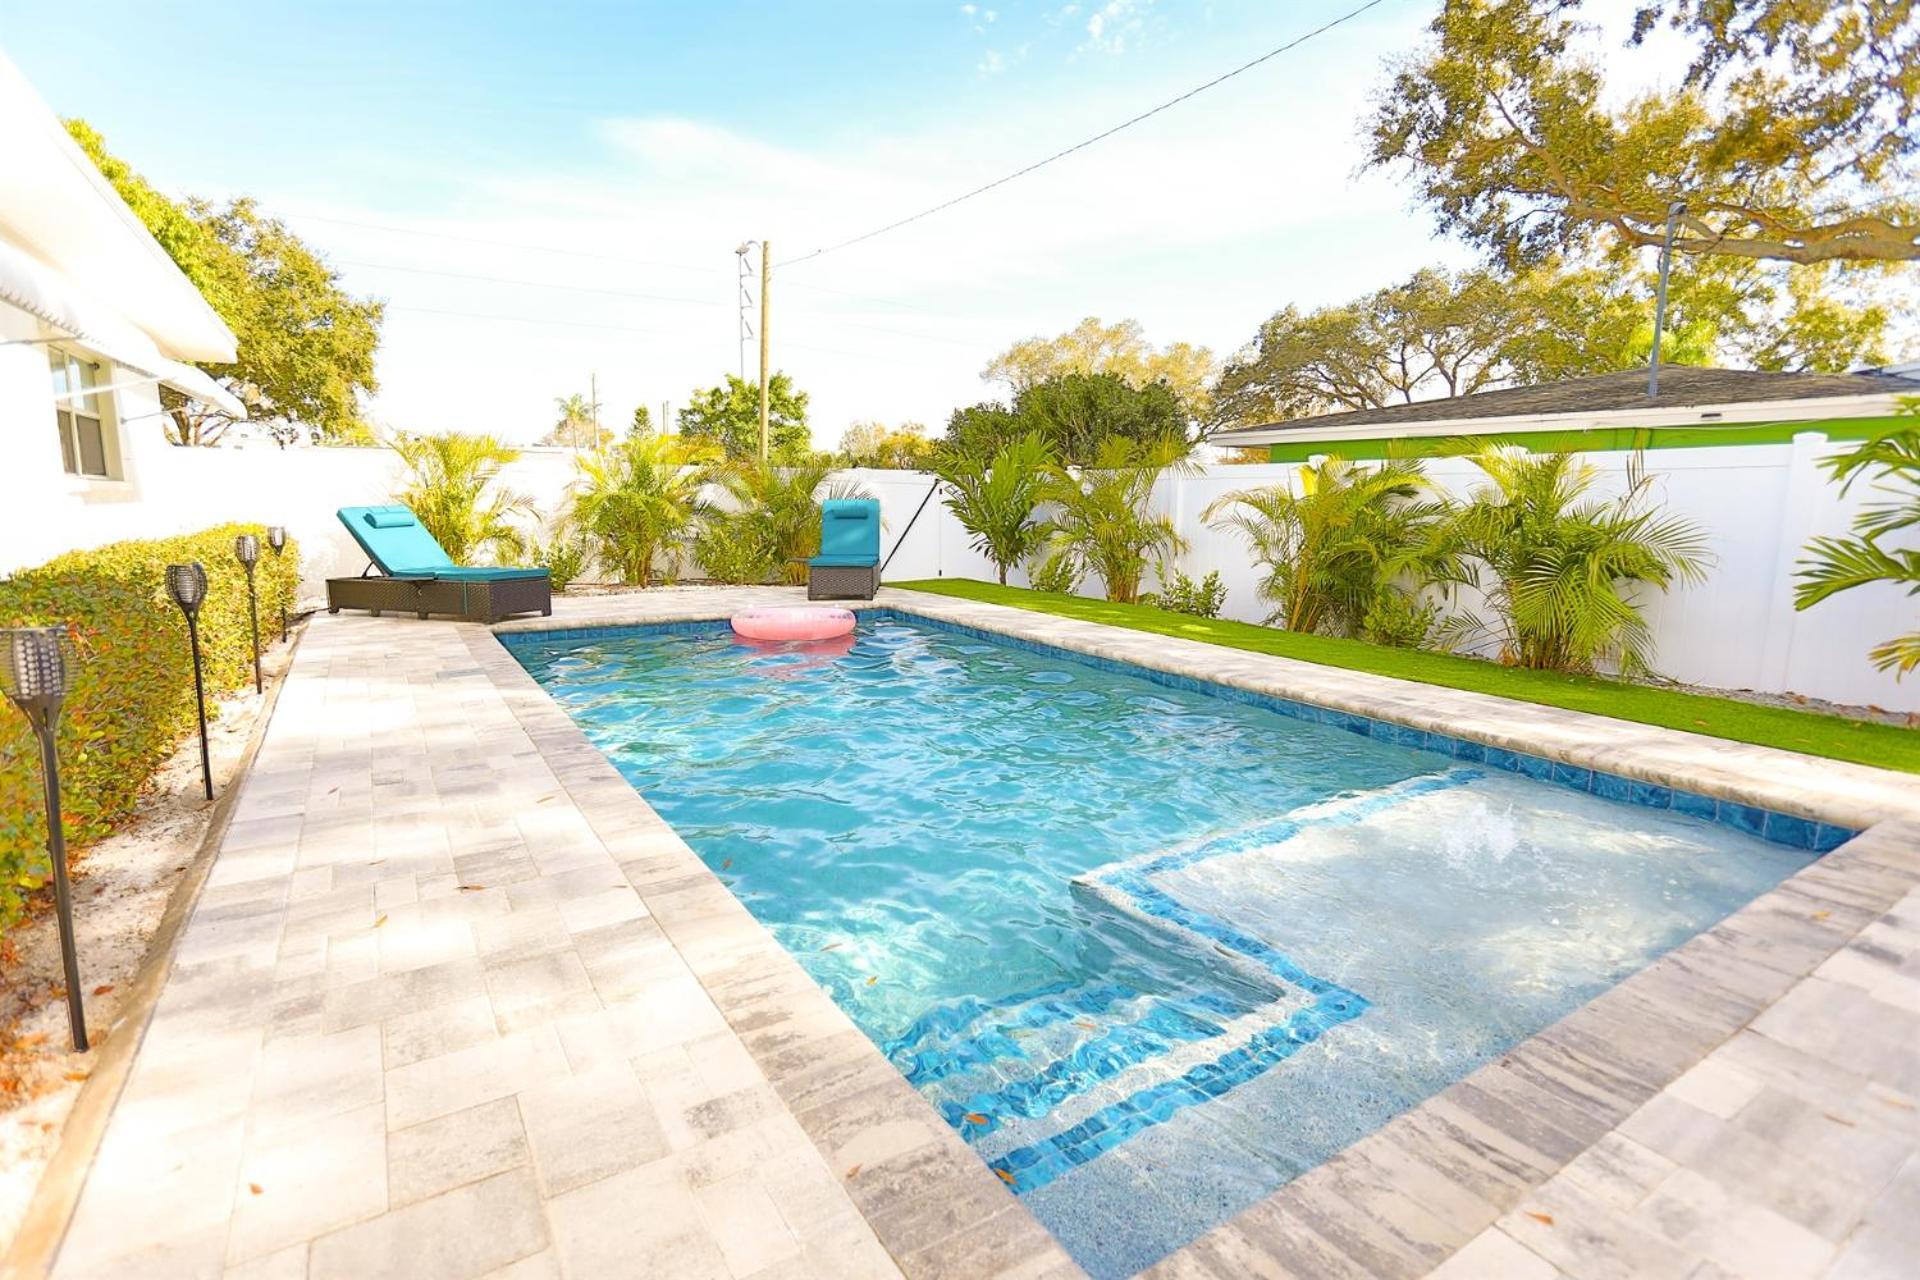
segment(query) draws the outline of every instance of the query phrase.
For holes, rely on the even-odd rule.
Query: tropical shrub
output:
[[[1652,665],[1651,634],[1634,596],[1642,586],[1666,591],[1673,583],[1703,581],[1708,560],[1704,533],[1684,518],[1663,515],[1652,503],[1646,476],[1636,476],[1621,496],[1608,500],[1587,497],[1599,474],[1590,463],[1565,454],[1537,455],[1488,447],[1472,458],[1488,479],[1452,517],[1449,531],[1460,553],[1469,557],[1494,618],[1487,623],[1468,613],[1448,620],[1441,630],[1454,642],[1497,639],[1500,661],[1524,667],[1586,673],[1607,665],[1627,675],[1647,673]]]
[[[1920,546],[1889,546],[1890,537],[1904,530],[1920,530],[1920,426],[1903,426],[1825,460],[1826,467],[1845,492],[1860,477],[1870,474],[1878,491],[1890,495],[1890,500],[1865,506],[1854,518],[1851,537],[1817,537],[1809,545],[1810,558],[1801,560],[1794,606],[1801,611],[1844,591],[1875,582],[1905,585],[1907,596],[1920,595]],[[1875,645],[1869,655],[1879,670],[1895,670],[1899,679],[1920,665],[1920,628]],[[1903,401],[1901,415],[1920,418],[1920,399]]]
[[[1090,572],[1101,578],[1108,600],[1127,604],[1138,600],[1142,578],[1150,567],[1160,571],[1168,560],[1188,546],[1168,516],[1149,513],[1146,507],[1156,480],[1168,469],[1184,467],[1184,443],[1168,440],[1139,442],[1112,436],[1101,443],[1092,464],[1081,474],[1059,464],[1049,464],[1040,495],[1053,509],[1042,527],[1049,562],[1065,562],[1049,572]]]
[[[1442,534],[1447,506],[1434,496],[1417,460],[1391,461],[1369,468],[1331,457],[1304,474],[1299,494],[1284,486],[1228,493],[1208,506],[1203,516],[1214,528],[1237,531],[1248,544],[1256,563],[1267,569],[1257,593],[1274,608],[1265,621],[1290,630],[1347,636],[1362,635],[1369,615],[1376,615],[1382,630],[1404,636],[1405,626],[1387,627],[1389,616],[1407,623],[1419,610],[1413,602],[1393,603],[1388,598],[1414,595],[1431,583],[1458,575]]]
[[[723,527],[743,544],[737,555],[758,554],[762,571],[755,581],[773,579],[793,584],[805,583],[807,574],[805,560],[818,553],[821,533],[821,500],[869,496],[860,486],[843,481],[829,482],[831,459],[821,454],[785,466],[746,458],[731,461],[717,476],[734,507],[733,521],[722,520]]]
[[[235,691],[251,682],[251,645],[245,572],[232,556],[235,536],[250,531],[265,540],[265,526],[234,524],[172,538],[123,542],[67,554],[0,582],[0,625],[65,625],[74,639],[75,662],[57,731],[62,776],[63,822],[70,849],[98,839],[132,811],[141,789],[194,723],[193,678],[185,621],[164,591],[166,565],[198,561],[206,567],[210,586],[198,621],[209,696]],[[0,933],[19,920],[29,898],[49,877],[38,746],[24,717],[0,705]],[[265,618],[294,605],[298,578],[299,548],[290,541],[283,554],[264,554],[255,569],[260,609]]]
[[[1082,574],[1080,565],[1072,557],[1043,555],[1036,558],[1029,567],[1029,581],[1033,590],[1050,593],[1068,595],[1075,594],[1080,584]]]
[[[547,569],[553,591],[564,592],[572,582],[580,577],[584,569],[586,552],[579,538],[562,532],[549,541],[536,547],[532,554],[533,563]]]
[[[1211,571],[1197,584],[1186,572],[1176,571],[1170,583],[1163,581],[1162,590],[1155,596],[1142,600],[1166,610],[1206,618],[1216,618],[1225,602],[1226,590],[1217,571]]]
[[[773,576],[776,558],[773,547],[766,537],[766,526],[750,512],[731,512],[714,510],[708,513],[694,542],[693,555],[708,577],[725,584],[733,585],[765,583]]]
[[[397,438],[390,443],[407,468],[405,482],[393,499],[409,507],[456,564],[468,565],[484,549],[498,562],[516,560],[525,553],[525,537],[513,520],[531,511],[527,497],[494,485],[501,468],[520,457],[520,451],[503,444],[490,434],[447,433]]]
[[[600,451],[576,458],[578,474],[564,519],[586,542],[601,565],[621,582],[648,587],[660,572],[672,577],[677,554],[689,543],[707,509],[701,495],[712,450],[668,435],[630,434]]]
[[[1000,585],[1005,585],[1010,567],[1027,559],[1040,545],[1044,533],[1034,518],[1052,458],[1040,435],[1031,433],[1000,445],[990,456],[980,451],[944,450],[934,457],[932,468],[947,490],[942,501],[972,536],[971,546],[994,563]]]

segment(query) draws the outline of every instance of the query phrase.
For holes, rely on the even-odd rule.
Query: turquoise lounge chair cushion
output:
[[[822,533],[820,553],[809,560],[810,565],[816,567],[862,567],[877,564],[880,550],[880,507],[878,501],[870,499],[830,499],[822,503]]]
[[[438,569],[431,575],[439,580],[460,581],[496,581],[543,577],[549,573],[545,568],[527,567],[473,566]]]
[[[479,566],[469,567],[457,566],[409,508],[401,505],[338,508],[337,516],[372,562],[386,575],[398,578],[432,578],[459,581],[492,581],[545,576],[548,570],[537,568]]]

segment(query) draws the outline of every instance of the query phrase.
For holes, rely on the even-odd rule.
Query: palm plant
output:
[[[1629,676],[1651,670],[1651,633],[1633,596],[1642,585],[1665,591],[1676,581],[1703,581],[1708,560],[1705,535],[1685,518],[1665,516],[1650,504],[1646,476],[1636,476],[1622,495],[1609,501],[1585,497],[1599,475],[1592,465],[1563,454],[1535,456],[1488,447],[1472,459],[1490,481],[1457,510],[1450,530],[1461,552],[1483,564],[1492,574],[1492,585],[1480,584],[1497,619],[1491,626],[1468,614],[1452,621],[1447,628],[1457,640],[1496,635],[1502,661],[1529,668],[1590,672],[1606,664]]]
[[[1920,528],[1920,427],[1901,427],[1824,461],[1843,494],[1857,478],[1871,471],[1878,491],[1891,495],[1893,500],[1866,505],[1853,519],[1851,537],[1816,537],[1809,545],[1810,558],[1802,560],[1795,595],[1795,609],[1804,610],[1836,594],[1872,583],[1903,584],[1908,596],[1920,595],[1920,547],[1887,545],[1884,540],[1899,531]],[[1920,629],[1876,645],[1869,654],[1878,670],[1895,670],[1898,679],[1920,665]],[[1920,416],[1920,399],[1902,404],[1903,416]]]
[[[467,565],[478,551],[487,549],[498,559],[513,559],[522,554],[526,540],[511,518],[531,511],[529,499],[511,490],[492,487],[502,468],[519,457],[519,451],[503,444],[491,434],[448,433],[398,438],[390,443],[407,468],[406,482],[394,499],[410,508],[456,564]]]
[[[970,545],[993,561],[1000,585],[1006,585],[1009,568],[1027,559],[1040,545],[1044,532],[1033,516],[1039,503],[1052,454],[1037,432],[1002,444],[989,458],[980,453],[961,450],[943,451],[933,460],[932,469],[948,490],[943,502],[973,537]]]
[[[706,481],[706,453],[673,436],[630,435],[596,452],[576,458],[578,477],[567,515],[568,523],[587,539],[602,564],[626,583],[650,586],[662,556],[674,556],[688,542],[706,509],[700,493]]]
[[[1389,461],[1371,469],[1329,457],[1304,477],[1298,494],[1283,486],[1227,493],[1208,506],[1202,516],[1214,528],[1238,532],[1246,541],[1256,562],[1267,570],[1257,591],[1274,608],[1265,621],[1293,631],[1359,635],[1385,595],[1404,594],[1403,582],[1415,591],[1432,583],[1457,579],[1459,570],[1442,534],[1448,504],[1434,496],[1417,460]]]
[[[1163,571],[1168,560],[1188,547],[1168,516],[1149,513],[1147,506],[1154,484],[1165,470],[1187,468],[1182,449],[1172,442],[1135,441],[1111,436],[1101,443],[1091,464],[1081,473],[1055,462],[1047,465],[1039,496],[1053,508],[1040,530],[1047,549],[1046,573],[1090,571],[1102,580],[1109,601],[1135,603],[1148,567]]]
[[[825,498],[867,497],[862,487],[845,481],[827,482],[833,465],[829,457],[818,455],[787,465],[747,458],[734,460],[715,477],[730,497],[735,510],[718,518],[741,544],[763,559],[758,580],[774,578],[794,585],[806,582],[806,559],[818,553],[821,533],[821,501]]]

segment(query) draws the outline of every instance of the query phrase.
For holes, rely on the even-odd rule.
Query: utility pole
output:
[[[745,383],[745,356],[748,339],[754,335],[750,315],[752,296],[750,285],[751,271],[747,254],[756,242],[749,240],[743,242],[736,248],[737,262],[737,300],[738,322],[739,372],[740,382]]]
[[[759,457],[763,466],[769,459],[769,332],[770,241],[761,240],[760,316],[759,344],[760,352],[759,419]]]
[[[1661,347],[1667,307],[1668,287],[1673,242],[1675,237],[1677,220],[1687,211],[1685,201],[1675,201],[1669,207],[1661,253],[1658,276],[1655,323],[1653,333],[1647,394],[1650,399],[1657,398]]]

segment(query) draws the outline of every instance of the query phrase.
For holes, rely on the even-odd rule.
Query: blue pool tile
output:
[[[1717,820],[1722,824],[1755,836],[1764,838],[1769,811],[1727,800],[1720,800],[1717,806]]]
[[[1632,786],[1631,779],[1604,772],[1597,771],[1592,774],[1591,783],[1591,792],[1601,798],[1618,802],[1627,802],[1631,799]]]
[[[1555,762],[1551,766],[1551,779],[1554,783],[1578,790],[1585,791],[1591,789],[1593,778],[1593,771],[1586,768]]]
[[[1857,833],[1850,829],[1821,822],[1817,828],[1812,847],[1816,852],[1823,853],[1830,852],[1853,837]]]
[[[1764,836],[1769,841],[1804,849],[1814,849],[1819,823],[1777,812],[1768,812],[1764,824]]]
[[[1455,758],[1476,763],[1486,761],[1491,748],[1487,748],[1483,744],[1462,739],[1454,739],[1452,753]]]
[[[1483,761],[1490,767],[1508,772],[1520,773],[1520,755],[1509,749],[1489,746],[1484,749]]]
[[[1677,790],[1672,793],[1671,807],[1674,811],[1708,821],[1716,821],[1717,811],[1717,801],[1713,798],[1682,790]]]
[[[1535,780],[1550,781],[1553,773],[1553,763],[1543,758],[1524,753],[1515,753],[1517,771],[1522,775]]]
[[[1639,781],[1634,781],[1631,785],[1630,802],[1637,805],[1659,809],[1669,808],[1673,802],[1675,794],[1671,788],[1658,784]]]

